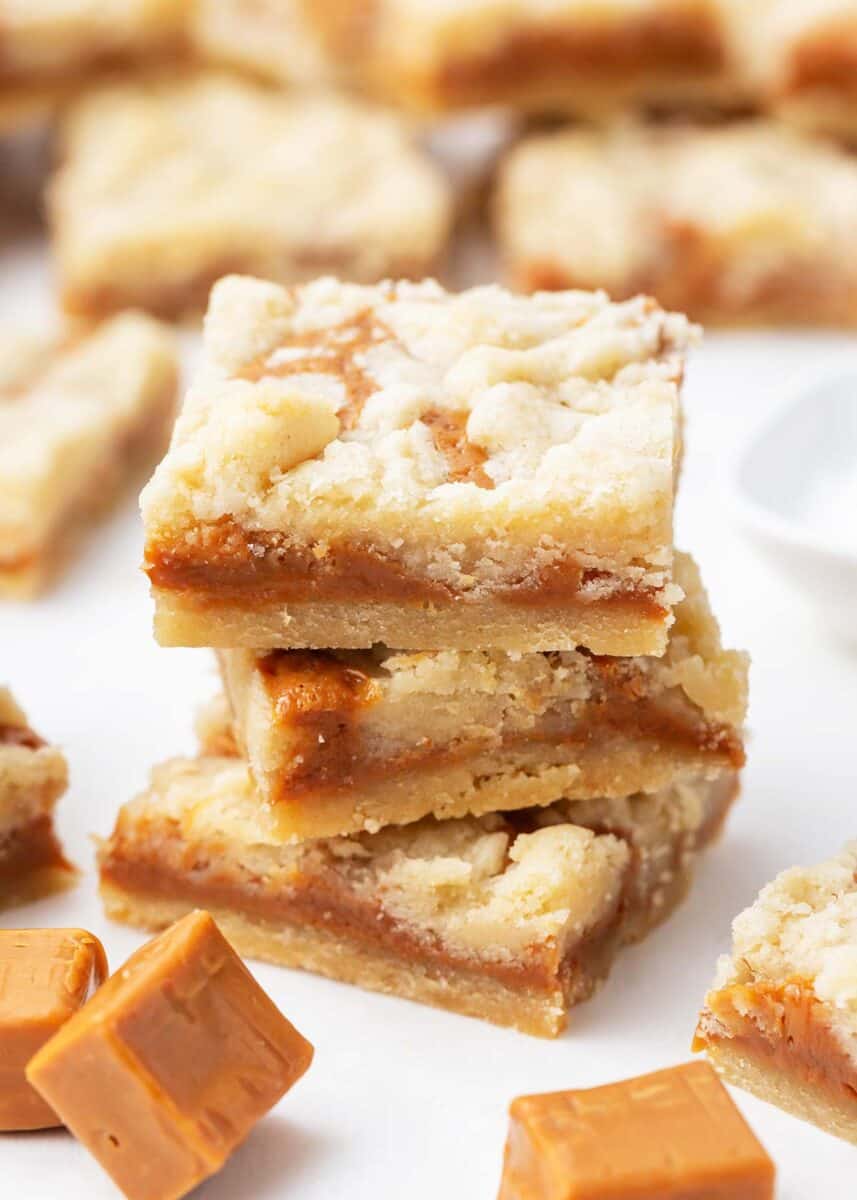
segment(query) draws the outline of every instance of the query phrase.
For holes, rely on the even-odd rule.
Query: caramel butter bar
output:
[[[93,935],[78,929],[5,930],[0,930],[0,1132],[49,1128],[63,1123],[26,1080],[25,1070],[30,1059],[59,1028],[84,1005],[107,976],[107,960],[101,943]]]
[[[0,88],[41,83],[79,83],[97,67],[124,67],[145,58],[173,54],[182,47],[185,0],[112,0],[106,4],[93,3],[89,0],[24,0],[4,4],[0,16],[2,35],[0,42]]]
[[[853,0],[762,0],[749,4],[742,0],[722,0],[737,59],[737,68],[763,103],[781,116],[812,132],[839,136],[853,143],[857,138],[857,3]]]
[[[605,655],[662,654],[680,590],[672,581],[672,510],[679,451],[679,392],[684,350],[695,331],[645,297],[617,305],[598,292],[518,297],[492,286],[451,295],[433,282],[355,286],[325,278],[291,290],[247,278],[227,278],[215,286],[206,323],[205,361],[176,426],[170,450],[143,494],[147,568],[156,602],[156,633],[162,644],[239,648],[370,647],[379,642],[404,650],[495,648],[522,651],[586,648]]]
[[[707,1065],[696,1061],[601,1087],[521,1097],[512,1102],[503,1174],[498,1200],[682,1200],[774,1200],[775,1167],[714,1073]]]
[[[177,391],[177,354],[173,334],[143,315],[124,314],[78,341],[53,340],[8,331],[0,332],[0,596],[27,597],[45,587],[65,564],[83,529],[108,505],[128,476],[144,465],[147,469],[166,443]]]
[[[177,1200],[218,1170],[259,1120],[309,1068],[314,1050],[270,1000],[224,938],[209,914],[196,910],[134,954],[38,1052],[27,1067],[27,1080],[110,1175],[129,1200]]]
[[[513,0],[500,6],[490,0],[468,0],[455,4],[438,4],[430,0],[382,0],[368,8],[363,0],[303,0],[307,15],[320,31],[333,55],[351,66],[358,80],[380,95],[422,111],[441,111],[476,105],[511,105],[526,109],[568,109],[591,116],[631,103],[669,104],[719,101],[732,87],[726,29],[717,0],[616,0],[608,5],[590,0],[543,0],[536,7],[525,0]]]
[[[522,290],[605,286],[616,299],[643,291],[703,322],[857,325],[857,163],[844,151],[768,121],[751,121],[718,127],[628,126],[602,132],[578,129],[531,136],[510,153],[502,170],[497,199],[499,235],[509,274]]]
[[[66,760],[60,750],[47,744],[29,727],[25,715],[15,702],[7,688],[0,688],[0,904],[25,902],[66,886],[74,879],[75,871],[65,859],[54,831],[53,813],[57,800],[66,790],[68,779]]]
[[[746,706],[747,656],[724,650],[695,565],[687,556],[677,555],[675,577],[684,592],[663,658],[601,658],[582,651],[513,655],[495,651],[400,652],[377,648],[373,651],[221,651],[220,663],[233,715],[213,709],[200,725],[204,747],[216,753],[227,745],[230,729],[247,760],[262,799],[274,806],[283,837],[323,837],[411,822],[429,814],[442,818],[530,807],[564,798],[620,797],[665,786],[674,779],[743,765],[742,726]]]
[[[857,1144],[857,842],[850,844],[838,857],[811,868],[796,867],[782,872],[734,922],[732,954],[720,960],[714,985],[705,1000],[694,1040],[695,1050],[704,1050],[725,1079],[839,1137]]]
[[[413,143],[407,126],[393,114],[343,97],[290,95],[212,71],[118,85],[89,92],[69,112],[62,131],[63,161],[50,188],[49,208],[63,304],[72,313],[98,317],[131,305],[168,317],[204,310],[211,284],[231,270],[292,282],[328,272],[367,283],[388,276],[420,276],[437,268],[452,220],[450,188],[441,173]]]
[[[718,832],[737,787],[735,774],[679,783],[656,794],[617,801],[560,802],[544,809],[388,827],[377,833],[284,845],[269,809],[262,804],[240,759],[206,757],[170,762],[155,770],[149,791],[122,808],[113,833],[100,849],[101,893],[109,916],[133,925],[159,929],[198,904],[208,907],[240,952],[548,1037],[564,1029],[569,1008],[589,996],[606,976],[617,951],[664,919],[686,892],[696,852]]]

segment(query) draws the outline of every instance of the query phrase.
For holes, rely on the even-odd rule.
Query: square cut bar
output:
[[[325,837],[411,822],[429,814],[442,818],[530,807],[562,798],[620,797],[664,787],[674,779],[743,765],[742,726],[746,708],[747,656],[724,650],[696,568],[688,556],[677,555],[675,577],[684,592],[663,658],[602,658],[580,651],[515,655],[489,651],[396,652],[377,647],[374,651],[222,651],[219,657],[232,713],[220,706],[202,718],[200,731],[205,749],[218,753],[232,730],[262,798],[274,807],[284,837]]]
[[[575,129],[531,136],[510,152],[502,168],[497,197],[497,218],[502,251],[511,279],[525,291],[543,288],[604,287],[617,299],[643,291],[703,322],[856,325],[857,313],[857,163],[844,150],[769,121],[759,120],[714,127],[633,125],[602,131]]]
[[[25,1068],[35,1053],[90,997],[107,976],[107,962],[103,948],[97,938],[82,929],[5,930],[0,930],[0,1131],[31,1130],[61,1125],[62,1121],[26,1080]]]
[[[569,1007],[587,998],[606,976],[618,950],[663,920],[686,892],[696,851],[718,832],[738,785],[734,773],[678,784],[655,795],[615,801],[561,802],[547,808],[437,822],[433,819],[358,836],[284,845],[241,760],[214,757],[170,762],[155,770],[149,791],[122,808],[113,833],[100,850],[101,893],[109,916],[130,924],[159,928],[198,904],[207,905],[239,952],[549,1037],[564,1029]]]
[[[510,1125],[498,1200],[774,1200],[775,1167],[710,1067],[696,1061],[601,1087],[520,1097],[510,1105]]]
[[[615,0],[608,4],[582,0],[543,0],[536,6],[526,0],[511,0],[499,6],[494,0],[468,0],[455,4],[424,0],[382,0],[368,7],[364,0],[303,0],[304,7],[335,57],[350,64],[359,82],[383,97],[421,111],[435,112],[470,106],[508,105],[531,110],[565,110],[597,116],[631,103],[675,104],[712,103],[727,98],[732,87],[725,25],[718,0]]]
[[[696,1032],[694,1050],[704,1050],[726,1080],[839,1137],[857,1144],[857,842],[850,843],[839,856],[812,868],[796,867],[782,872],[734,922],[732,955],[721,958],[712,990],[707,994]]]
[[[208,912],[194,911],[134,954],[30,1061],[26,1077],[130,1200],[176,1200],[218,1170],[260,1119],[309,1068],[314,1049],[278,1010],[229,945]]]
[[[753,4],[742,0],[723,0],[737,57],[736,69],[747,79],[748,86],[768,109],[812,132],[839,136],[851,142],[857,141],[857,3],[853,0],[759,0]]]
[[[672,513],[679,452],[679,388],[691,326],[643,297],[615,306],[602,293],[565,293],[520,297],[490,286],[451,295],[434,282],[354,286],[326,278],[290,290],[256,280],[229,277],[215,286],[206,323],[205,360],[180,415],[169,452],[142,495],[148,572],[156,601],[156,633],[162,644],[239,648],[370,647],[379,642],[401,649],[587,649],[612,655],[662,654],[680,589],[672,583]]]
[[[68,770],[65,758],[60,750],[47,744],[29,727],[25,715],[15,702],[7,688],[0,688],[0,904],[22,903],[68,886],[75,878],[75,871],[65,859],[54,831],[53,814],[56,803],[68,785]]]
[[[167,442],[177,392],[177,354],[172,332],[142,315],[124,314],[80,340],[56,341],[0,330],[0,597],[28,597],[46,586],[66,562],[83,529],[112,501],[122,484],[140,468],[149,468]]]
[[[0,98],[5,89],[22,85],[91,82],[93,68],[123,68],[144,58],[174,54],[182,45],[185,8],[185,0],[112,0],[108,3],[94,3],[90,0],[14,0],[3,3],[0,22]]]
[[[89,92],[69,112],[62,131],[63,160],[50,188],[49,207],[63,306],[74,314],[97,317],[131,305],[168,317],[204,310],[211,284],[224,274],[238,271],[295,283],[326,272],[368,283],[389,276],[419,277],[437,269],[450,230],[451,190],[439,169],[415,146],[409,127],[394,114],[344,97],[289,95],[229,75],[212,72],[121,84]]]

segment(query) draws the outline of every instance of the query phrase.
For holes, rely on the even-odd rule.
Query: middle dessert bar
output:
[[[659,788],[678,778],[743,765],[742,727],[746,701],[747,659],[741,652],[724,650],[695,565],[686,555],[676,557],[676,579],[685,593],[663,658],[602,658],[583,651],[513,654],[497,651],[402,652],[377,648],[373,651],[221,651],[219,658],[233,718],[221,703],[206,711],[199,726],[204,744],[213,754],[229,748],[230,735],[247,759],[261,797],[273,806],[281,836],[295,838],[332,836],[411,822],[430,814],[444,818],[548,804],[557,798],[621,797]]]
[[[169,762],[156,770],[148,791],[121,809],[113,834],[100,850],[101,890],[109,916],[136,925],[161,929],[193,907],[207,907],[239,952],[551,1037],[563,1029],[569,1007],[589,996],[606,975],[620,946],[638,939],[665,917],[684,894],[696,850],[717,834],[738,786],[735,772],[677,784],[658,793],[612,801],[560,802],[547,808],[385,828],[381,832],[284,846],[240,759],[207,757]]]
[[[614,305],[601,293],[574,292],[520,297],[491,286],[453,295],[431,282],[363,287],[325,278],[293,289],[233,276],[215,286],[207,319],[205,362],[179,418],[170,450],[143,495],[147,568],[156,599],[156,632],[162,644],[257,648],[368,648],[379,642],[402,649],[467,649],[560,650],[584,646],[600,655],[662,654],[680,590],[672,581],[672,513],[680,446],[678,398],[685,350],[695,331],[644,296]]]

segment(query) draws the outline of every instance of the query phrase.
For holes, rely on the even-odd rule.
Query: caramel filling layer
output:
[[[368,675],[327,652],[274,651],[258,660],[278,730],[290,740],[289,763],[277,774],[277,799],[293,801],[306,793],[335,792],[405,771],[428,770],[498,747],[492,739],[462,739],[437,745],[426,738],[397,754],[381,758],[368,751],[361,736],[360,713],[379,699],[380,688]],[[507,749],[534,743],[578,746],[582,752],[613,737],[699,754],[738,769],[745,763],[742,739],[734,727],[706,720],[692,711],[646,701],[641,680],[626,676],[607,658],[592,661],[613,693],[593,699],[574,717],[555,710],[529,730],[500,737],[500,746]]]
[[[147,546],[144,567],[153,586],[168,591],[193,593],[207,608],[254,600],[261,606],[267,603],[309,601],[427,603],[440,607],[466,603],[485,603],[485,593],[456,592],[449,584],[412,573],[399,562],[375,549],[351,545],[288,545],[281,536],[245,530],[226,518],[218,523],[198,528],[192,549],[185,542],[177,549],[156,544]],[[575,562],[561,561],[544,568],[527,570],[500,584],[485,585],[491,598],[512,605],[551,607],[572,603],[616,609],[638,619],[662,620],[667,613],[651,589],[639,587],[604,571],[584,568]],[[594,590],[609,580],[616,588],[605,596]]]
[[[553,80],[559,88],[575,75],[588,74],[600,85],[607,79],[635,77],[653,72],[715,72],[724,65],[725,55],[722,36],[713,18],[678,5],[673,10],[644,15],[617,23],[566,28],[521,29],[508,35],[496,48],[481,54],[446,61],[438,73],[437,88],[461,100],[476,99],[488,93],[506,94],[528,87],[538,88]]]
[[[333,870],[290,877],[289,885],[276,892],[262,881],[241,881],[226,863],[212,861],[179,873],[158,858],[157,847],[142,852],[133,845],[127,848],[115,840],[101,866],[101,879],[133,894],[171,899],[179,897],[201,907],[225,908],[273,926],[313,927],[351,944],[390,955],[408,963],[418,963],[439,972],[471,973],[475,979],[487,977],[520,991],[551,994],[561,988],[567,993],[574,981],[575,990],[585,994],[578,975],[591,969],[597,979],[610,963],[604,962],[608,944],[612,952],[619,934],[625,890],[595,928],[561,955],[554,941],[531,946],[515,958],[500,960],[454,949],[428,930],[418,930],[391,916],[380,904],[358,897]]]
[[[786,96],[817,88],[843,93],[843,99],[857,97],[857,21],[853,20],[827,28],[821,33],[802,42],[793,55],[788,75],[781,89]]]
[[[852,1105],[857,1119],[857,1067],[830,1030],[824,1006],[816,997],[811,982],[797,978],[782,984],[759,981],[746,985],[735,985],[709,995],[706,1006],[716,1022],[714,1029],[704,1017],[694,1040],[694,1050],[719,1043],[738,1044],[749,1057],[786,1076],[791,1076],[828,1095],[835,1103]]]
[[[59,842],[55,834],[51,816],[42,816],[0,837],[0,893],[26,881],[30,874],[48,868],[74,870],[64,856]]]
[[[6,724],[0,723],[0,746],[14,746],[27,748],[36,751],[47,744],[32,730],[26,726]]]

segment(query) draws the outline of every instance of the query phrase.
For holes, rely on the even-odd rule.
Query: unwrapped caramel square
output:
[[[107,975],[106,957],[100,941],[88,932],[78,929],[0,929],[0,1131],[27,1130],[57,1126],[63,1122],[26,1080],[25,1069],[31,1057],[83,1006]]]
[[[308,1068],[314,1051],[265,994],[207,913],[195,910],[135,953],[86,1006],[30,1061],[27,1078],[131,1200],[176,1200],[218,1169],[256,1123]]]
[[[775,1167],[738,1111],[714,1071],[704,1063],[694,1062],[599,1088],[520,1097],[512,1103],[499,1200],[773,1200]]]

